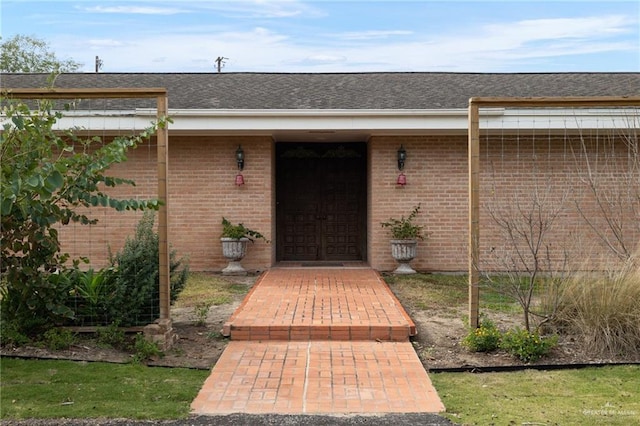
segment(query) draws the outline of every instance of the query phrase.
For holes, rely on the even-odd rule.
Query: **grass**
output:
[[[210,371],[175,368],[156,368],[132,364],[127,365],[49,360],[25,360],[2,358],[0,366],[0,419],[48,418],[117,418],[140,419],[169,419],[186,418],[190,411],[190,405]],[[218,305],[232,302],[236,298],[247,293],[249,286],[230,282],[220,277],[203,273],[191,273],[184,289],[175,303],[175,307],[196,307],[200,304]]]
[[[395,293],[402,294],[402,301],[409,304],[418,309],[426,310],[438,307],[448,306],[453,307],[465,304],[467,300],[467,283],[464,276],[458,275],[430,274],[415,274],[411,275],[391,275],[385,276],[385,280],[390,286]]]
[[[431,374],[431,378],[447,409],[444,415],[456,423],[485,425],[538,424],[623,425],[640,423],[640,366],[618,366],[572,370],[540,371],[530,370],[513,373],[445,373]],[[6,359],[1,359],[0,403],[0,419],[46,418],[95,418],[174,419],[188,417],[190,405],[209,372],[196,370],[154,368],[141,365],[130,365]],[[384,277],[395,291],[403,291],[402,302],[420,309],[449,307],[456,317],[467,304],[467,280],[465,276],[419,274],[405,277]],[[247,292],[249,286],[230,283],[220,278],[205,274],[193,274],[177,303],[184,307],[195,306],[204,299],[215,295],[233,298]],[[500,295],[482,291],[481,302],[489,306],[491,301],[500,304]]]
[[[599,273],[588,273],[576,274],[564,283],[559,312],[559,322],[584,341],[590,352],[604,356],[620,353],[636,353],[640,345],[640,308],[638,304],[640,297],[640,250],[632,258],[628,259],[623,266]]]
[[[501,275],[494,275],[489,277],[483,276],[480,282],[480,289],[482,308],[493,311],[514,314],[522,314],[522,307],[517,300],[527,294],[531,285],[529,277],[524,274],[509,273]],[[531,311],[540,311],[538,306],[541,297],[549,292],[549,283],[553,281],[543,276],[539,276],[535,278],[533,285],[533,293]]]
[[[64,361],[25,360],[1,358],[0,417],[4,419],[49,418],[118,418],[141,419],[167,419],[186,418],[190,411],[190,405],[208,375],[208,371],[173,368],[156,368],[130,364],[126,365]]]
[[[385,276],[385,280],[396,294],[401,294],[403,303],[410,305],[414,308],[422,310],[436,309],[440,310],[446,307],[451,317],[459,317],[461,309],[466,309],[468,301],[468,277],[464,275],[432,274],[416,274],[414,275],[391,275]],[[518,314],[521,310],[519,303],[488,287],[482,287],[480,294],[480,303],[483,310]]]
[[[510,373],[445,373],[431,374],[431,379],[448,411],[444,415],[454,422],[472,425],[522,425],[571,424],[587,426],[592,425],[621,425],[640,424],[640,366],[616,366],[567,370],[543,371],[530,370]]]
[[[173,306],[180,308],[189,307],[194,307],[201,304],[220,305],[230,303],[237,297],[246,294],[249,288],[247,285],[234,283],[227,281],[223,278],[209,274],[203,273],[191,273],[184,288]]]

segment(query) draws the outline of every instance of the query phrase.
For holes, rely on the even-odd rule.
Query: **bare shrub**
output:
[[[575,201],[578,212],[604,246],[619,259],[624,260],[632,256],[640,230],[640,153],[638,133],[640,116],[632,114],[627,117],[627,126],[589,138],[582,134],[577,148],[572,147],[578,175],[582,183],[583,197],[578,197]]]
[[[550,294],[558,292],[556,288],[567,268],[569,254],[565,246],[556,247],[552,244],[553,236],[556,232],[556,222],[565,210],[569,189],[558,189],[549,176],[531,180],[532,187],[499,199],[495,190],[493,199],[485,206],[489,216],[497,228],[501,240],[491,251],[489,260],[490,270],[484,273],[485,284],[492,289],[518,302],[522,308],[525,331],[530,332],[551,320],[555,313],[555,300],[550,297],[546,299],[547,303],[536,306],[536,295],[542,292]]]
[[[567,328],[566,332],[582,339],[586,350],[597,355],[637,354],[640,350],[640,268],[640,248],[627,260],[620,267],[613,267],[603,272],[587,272],[575,273],[568,279],[564,283],[557,314],[557,318],[560,324]]]

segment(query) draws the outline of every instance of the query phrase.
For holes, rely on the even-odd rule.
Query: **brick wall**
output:
[[[225,267],[227,262],[223,256],[219,238],[222,230],[221,220],[223,216],[234,223],[241,222],[250,228],[259,231],[271,241],[275,226],[271,213],[274,198],[272,144],[270,137],[199,137],[179,138],[171,137],[169,145],[169,236],[172,248],[177,250],[179,256],[188,256],[192,270],[218,271]],[[99,224],[91,226],[69,225],[62,231],[64,248],[74,255],[89,256],[95,266],[105,266],[109,248],[114,253],[122,247],[126,238],[134,234],[136,224],[142,216],[142,212],[118,212],[108,209],[92,208],[91,215],[99,219]],[[124,197],[154,198],[157,193],[156,164],[156,151],[154,142],[139,147],[130,153],[126,163],[114,167],[112,174],[130,178],[137,182],[135,187],[120,187],[111,194]],[[273,264],[272,245],[260,240],[250,245],[242,265],[251,270],[263,270]],[[237,170],[234,153],[240,143],[244,149],[246,161],[243,173],[245,185],[235,186]]]
[[[573,267],[584,268],[586,260],[606,262],[613,254],[603,239],[596,235],[594,227],[616,245],[617,239],[610,230],[588,184],[588,169],[597,175],[596,182],[613,219],[621,224],[619,236],[630,250],[637,247],[640,236],[638,196],[640,179],[636,168],[634,180],[629,182],[628,167],[634,153],[622,139],[586,131],[582,134],[586,144],[582,146],[580,137],[495,136],[481,139],[480,211],[481,269],[512,269],[504,252],[511,247],[505,237],[505,226],[497,226],[497,220],[518,221],[521,226],[526,226],[529,214],[534,222],[540,217],[545,222],[551,214],[558,214],[544,240],[548,244],[551,267],[556,268],[565,260],[564,254],[568,252]],[[390,217],[407,216],[415,205],[421,203],[421,213],[417,220],[429,233],[428,239],[418,244],[418,257],[411,263],[415,269],[437,271],[466,271],[468,243],[468,189],[467,136],[431,137],[376,137],[370,141],[369,204],[369,242],[370,264],[378,270],[392,270],[396,265],[390,254],[388,231],[379,225]],[[396,186],[397,173],[396,152],[402,143],[408,153],[405,168],[407,186]],[[518,247],[528,256],[525,240],[519,239]]]
[[[242,138],[238,137],[216,138],[202,138],[171,139],[170,158],[170,211],[171,241],[180,252],[188,253],[194,270],[221,270],[228,263],[223,256],[219,238],[222,230],[221,220],[223,216],[233,223],[243,223],[246,227],[260,232],[271,241],[275,226],[272,210],[274,200],[272,138]],[[257,239],[253,244],[249,244],[246,257],[242,262],[244,267],[251,270],[264,270],[272,265],[272,245]],[[245,153],[245,166],[242,172],[246,184],[240,186],[235,185],[236,170],[235,152],[240,143]]]
[[[423,225],[430,237],[418,245],[418,256],[411,265],[421,270],[455,271],[465,269],[466,259],[467,196],[467,174],[466,137],[373,137],[370,142],[370,157],[369,180],[370,189],[369,206],[369,244],[370,262],[373,267],[380,270],[390,270],[395,268],[395,262],[391,256],[389,242],[390,236],[388,230],[381,227],[380,223],[392,217],[408,216],[415,205],[421,203],[421,211],[415,223]],[[397,151],[401,143],[407,150],[407,159],[404,171],[408,184],[402,187],[395,184],[399,173],[397,167]]]
[[[640,182],[637,144],[634,149],[618,133],[584,129],[581,136],[576,135],[563,137],[533,136],[496,137],[492,142],[481,143],[481,192],[483,199],[481,211],[481,246],[485,268],[508,269],[514,266],[504,262],[506,256],[498,251],[505,246],[505,227],[497,226],[492,214],[501,220],[508,218],[526,229],[529,218],[536,227],[542,220],[552,224],[545,239],[549,246],[542,249],[548,252],[542,258],[548,257],[551,267],[558,268],[566,260],[572,268],[595,268],[597,262],[607,263],[616,256],[603,238],[609,239],[611,246],[620,249],[620,242],[633,252],[640,238],[639,213]],[[619,226],[617,238],[607,223],[608,219]],[[531,258],[522,238],[520,246],[525,256]],[[595,185],[600,200],[595,199],[591,184]],[[558,215],[553,221],[548,220],[553,215]],[[636,169],[629,170],[630,165]]]
[[[257,241],[249,246],[248,254],[242,263],[249,270],[263,270],[275,264],[274,144],[270,137],[171,137],[169,153],[170,240],[179,255],[188,255],[192,270],[218,271],[226,266],[219,240],[222,216],[259,231],[273,242]],[[468,199],[467,136],[406,136],[400,137],[371,137],[368,146],[368,262],[375,269],[386,271],[396,267],[390,253],[388,230],[381,228],[380,223],[390,218],[408,214],[420,202],[422,209],[417,221],[429,231],[429,238],[418,245],[418,257],[411,263],[416,269],[431,271],[467,271]],[[484,268],[497,267],[492,256],[503,242],[500,231],[488,214],[490,208],[504,213],[515,206],[532,201],[531,194],[551,186],[549,196],[552,203],[564,202],[566,206],[552,232],[552,240],[556,249],[571,246],[576,258],[583,259],[591,251],[602,251],[602,244],[575,208],[578,204],[600,228],[604,226],[596,211],[596,204],[576,170],[585,168],[587,155],[593,160],[603,146],[601,141],[591,143],[586,154],[579,149],[578,140],[500,136],[481,140],[481,256]],[[95,266],[105,265],[109,246],[113,252],[120,249],[126,237],[133,234],[140,212],[117,212],[107,209],[92,209],[92,214],[101,221],[95,226],[68,225],[62,234],[65,249],[76,255],[89,256]],[[137,187],[120,187],[117,192],[122,196],[148,198],[156,195],[156,150],[153,142],[132,152],[127,163],[115,167],[114,173],[134,179]],[[605,164],[600,160],[598,167],[606,173],[608,183],[618,180],[628,156],[622,143],[607,149],[616,154]],[[405,169],[408,184],[402,188],[396,185],[398,173],[396,152],[402,143],[408,153]],[[234,152],[240,143],[245,152],[244,186],[235,186],[236,165]],[[634,221],[627,221],[628,228],[623,231],[630,245],[636,244],[640,236]]]

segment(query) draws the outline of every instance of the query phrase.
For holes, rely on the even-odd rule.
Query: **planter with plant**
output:
[[[235,225],[223,217],[222,220],[223,230],[221,236],[222,248],[224,257],[229,260],[228,266],[221,271],[225,275],[246,275],[247,271],[242,266],[240,262],[246,255],[247,242],[252,242],[256,239],[262,239],[266,242],[269,241],[259,232],[247,228],[241,223]]]
[[[412,274],[417,272],[408,263],[415,258],[417,253],[417,244],[418,240],[424,240],[425,236],[423,229],[424,227],[413,222],[419,213],[420,207],[420,203],[413,209],[407,218],[403,216],[399,219],[393,218],[381,223],[381,226],[390,230],[392,238],[391,245],[392,256],[399,264],[398,268],[392,272],[396,274]]]

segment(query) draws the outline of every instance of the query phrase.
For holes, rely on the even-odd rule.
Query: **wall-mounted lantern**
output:
[[[242,169],[243,171],[245,158],[244,156],[244,152],[241,146],[240,144],[235,152],[235,156],[237,164],[238,172],[235,179],[235,184],[238,186],[244,185],[244,178],[241,173]]]
[[[245,162],[244,152],[240,144],[235,152],[238,170],[242,171],[244,167],[244,160]]]
[[[402,186],[406,185],[407,181],[406,176],[403,172],[407,155],[405,148],[401,144],[401,147],[397,151],[397,156],[398,170],[401,172],[398,177],[396,183],[397,185]]]
[[[397,154],[398,170],[401,171],[404,169],[407,154],[405,149],[402,144],[401,147],[397,150]]]

